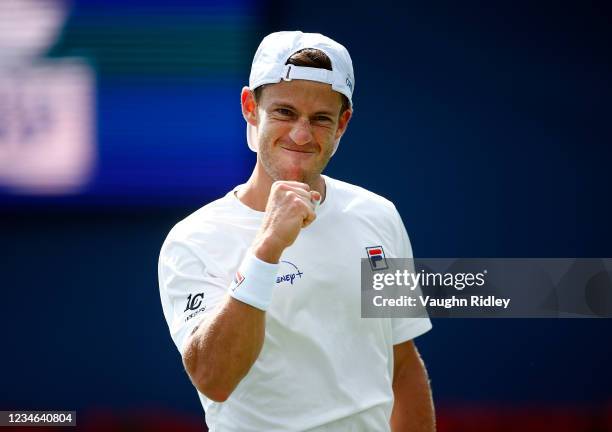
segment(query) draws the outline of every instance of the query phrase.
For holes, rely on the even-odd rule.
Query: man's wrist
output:
[[[279,265],[262,261],[249,251],[246,255],[239,268],[230,287],[230,295],[234,298],[261,310],[266,311],[272,299],[273,290],[275,286],[276,276]]]
[[[284,248],[279,246],[278,244],[271,239],[257,239],[254,243],[252,247],[252,251],[253,255],[262,261],[272,264],[277,264],[280,260]]]

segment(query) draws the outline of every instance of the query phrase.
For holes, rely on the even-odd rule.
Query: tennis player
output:
[[[360,315],[360,261],[372,247],[383,257],[412,257],[411,245],[400,216],[390,201],[359,187],[322,175],[349,123],[353,111],[352,98],[355,83],[351,58],[345,47],[323,35],[298,32],[276,32],[264,38],[254,56],[248,86],[242,89],[241,102],[249,147],[257,153],[257,162],[248,181],[184,219],[172,229],[162,247],[159,263],[160,294],[165,318],[186,370],[201,399],[210,431],[279,431],[431,431],[435,429],[432,399],[426,370],[412,340],[432,328],[429,318],[363,319]]]

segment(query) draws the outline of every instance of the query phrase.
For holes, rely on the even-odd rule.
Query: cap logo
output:
[[[348,86],[351,91],[352,93],[353,91],[353,86],[351,81],[349,77],[346,78],[346,82],[347,88]]]

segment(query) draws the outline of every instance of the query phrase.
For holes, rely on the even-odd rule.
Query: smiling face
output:
[[[242,100],[244,118],[257,129],[258,151],[256,171],[258,168],[270,181],[283,180],[292,180],[307,183],[313,186],[320,180],[320,175],[331,157],[335,142],[345,131],[351,115],[350,109],[340,114],[342,103],[342,96],[332,89],[331,85],[307,80],[292,80],[264,86],[257,102],[248,88],[243,89]]]

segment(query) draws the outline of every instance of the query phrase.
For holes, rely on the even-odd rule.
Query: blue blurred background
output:
[[[6,131],[23,126],[22,109],[0,90],[0,169],[18,168],[0,177],[0,217],[3,351],[0,372],[0,409],[77,409],[81,428],[91,430],[202,430],[204,415],[169,335],[159,301],[156,267],[159,249],[169,229],[182,218],[248,178],[256,156],[247,149],[239,103],[240,88],[247,83],[251,59],[262,36],[274,30],[291,29],[321,32],[343,43],[351,53],[356,73],[355,116],[326,174],[365,187],[393,200],[402,215],[418,257],[611,257],[612,75],[612,9],[608,2],[446,1],[431,3],[356,2],[319,5],[303,1],[74,1],[30,0],[35,7],[65,9],[61,30],[37,58],[15,65],[0,54],[0,78],[22,70],[58,67],[69,59],[88,72],[92,86],[69,91],[91,93],[92,113],[62,127],[71,130],[89,121],[88,141],[94,150],[82,174],[56,188],[32,187],[20,151],[64,137],[53,127],[53,107],[62,107],[62,99],[49,99],[49,115],[27,120],[44,126],[36,139],[27,134],[16,140]],[[475,320],[435,320],[433,331],[416,340],[431,377],[441,430],[612,430],[612,320]],[[22,72],[24,89],[33,86]]]

